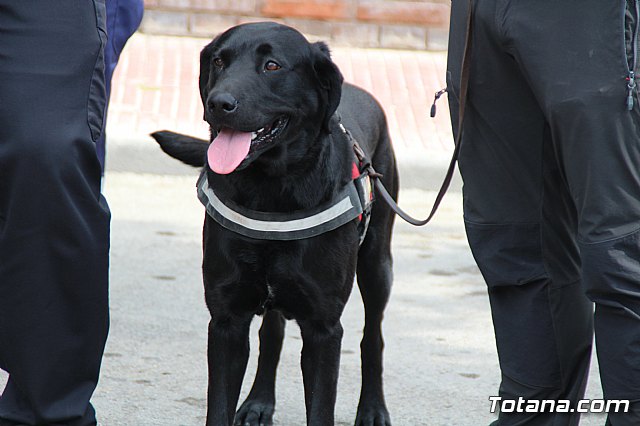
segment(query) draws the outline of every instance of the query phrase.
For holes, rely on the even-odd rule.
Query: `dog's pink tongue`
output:
[[[222,128],[217,136],[210,145],[207,152],[208,164],[213,171],[219,174],[229,174],[235,170],[249,153],[252,136],[250,132],[243,132],[227,128]]]

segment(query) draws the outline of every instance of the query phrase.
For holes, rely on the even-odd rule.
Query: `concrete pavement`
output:
[[[100,383],[93,400],[102,426],[194,426],[204,424],[206,383],[206,336],[208,316],[204,303],[201,274],[201,233],[204,211],[195,196],[196,171],[165,156],[146,134],[161,127],[206,137],[196,97],[197,53],[207,41],[136,35],[126,50],[116,79],[108,133],[108,170],[104,188],[113,213],[111,263],[111,331],[104,360]],[[395,285],[385,319],[385,382],[388,407],[395,425],[476,426],[492,422],[488,397],[497,393],[499,371],[485,286],[468,250],[462,223],[460,183],[457,179],[433,223],[420,229],[398,221],[393,242]],[[386,107],[398,156],[402,183],[401,206],[418,216],[426,216],[446,167],[450,139],[446,102],[440,102],[438,119],[434,122],[427,117],[433,90],[443,86],[444,54],[336,48],[333,53],[348,79],[369,88]],[[360,382],[359,342],[363,323],[362,305],[356,286],[343,318],[344,336],[335,424],[352,425],[355,418]],[[301,343],[297,324],[289,322],[278,375],[276,425],[303,426],[305,417],[299,358]],[[241,395],[247,395],[257,360],[257,318],[252,327],[252,355]],[[599,398],[597,372],[594,364],[588,397]],[[604,425],[603,416],[585,415],[582,425]],[[177,69],[175,77],[167,77],[167,67]],[[0,386],[7,377],[0,371]]]
[[[111,287],[112,326],[100,382],[94,400],[102,426],[194,426],[204,424],[206,385],[206,335],[208,315],[204,305],[201,275],[201,228],[204,212],[194,195],[195,171],[187,170],[184,174],[165,175],[158,173],[110,172],[105,188],[113,213]],[[417,229],[400,221],[396,225],[393,244],[395,280],[391,300],[385,316],[385,381],[388,406],[395,425],[473,426],[489,424],[493,417],[489,412],[488,396],[496,394],[499,372],[485,287],[467,247],[460,218],[461,194],[453,191],[447,197],[435,221],[425,228]],[[359,344],[363,322],[362,304],[356,287],[343,317],[344,333],[336,421],[338,425],[353,425],[360,383]],[[289,322],[278,375],[276,425],[303,425],[305,417],[299,358],[301,343],[297,324]],[[413,212],[426,212],[435,192],[406,188],[402,193],[402,206]],[[252,354],[242,393],[247,395],[257,361],[257,332],[260,322],[257,317],[252,327]],[[588,396],[598,398],[597,375],[594,370]],[[589,415],[582,425],[604,425],[602,416]]]

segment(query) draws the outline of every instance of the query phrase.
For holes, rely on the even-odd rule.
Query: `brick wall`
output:
[[[167,0],[145,0],[145,16],[141,29],[145,33],[211,37],[236,24],[264,20],[273,20],[294,26],[312,40],[324,40],[333,45],[411,49],[445,50],[446,46],[450,4],[449,0]]]

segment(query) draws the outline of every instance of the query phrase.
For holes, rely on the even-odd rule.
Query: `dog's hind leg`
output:
[[[240,318],[237,317],[211,320],[209,326],[208,355],[209,379],[208,395],[207,426],[232,426],[242,382],[245,373],[249,355],[249,334],[252,315],[247,315]]]
[[[278,311],[269,311],[265,313],[259,334],[260,340],[260,349],[257,372],[252,388],[248,396],[236,414],[235,425],[246,426],[272,426],[275,403],[275,389],[276,371],[280,356],[284,336],[285,320]]]

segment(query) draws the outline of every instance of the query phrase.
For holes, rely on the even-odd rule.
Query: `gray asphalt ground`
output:
[[[150,138],[118,139],[110,141],[108,171],[104,189],[112,210],[111,289],[111,330],[106,350],[100,382],[93,399],[102,426],[192,426],[204,424],[206,405],[206,338],[208,315],[204,302],[201,274],[201,233],[204,211],[194,195],[197,171],[163,155]],[[393,244],[395,283],[384,321],[386,399],[394,425],[445,425],[468,426],[487,425],[494,419],[488,398],[498,392],[499,372],[486,289],[466,244],[462,222],[460,182],[458,178],[433,223],[421,229],[396,221]],[[359,344],[363,322],[362,304],[356,285],[343,317],[344,335],[335,424],[350,425],[354,422],[360,383]],[[299,366],[301,343],[297,324],[289,322],[278,375],[276,425],[304,425],[305,417],[302,378]],[[422,151],[399,158],[402,183],[401,206],[418,216],[426,216],[447,164],[442,158],[430,161]],[[257,360],[257,331],[261,321],[257,317],[252,326],[252,354],[241,397],[249,391]],[[595,361],[587,396],[601,398]],[[581,425],[604,425],[603,415],[584,415]],[[0,387],[7,377],[0,371]]]

